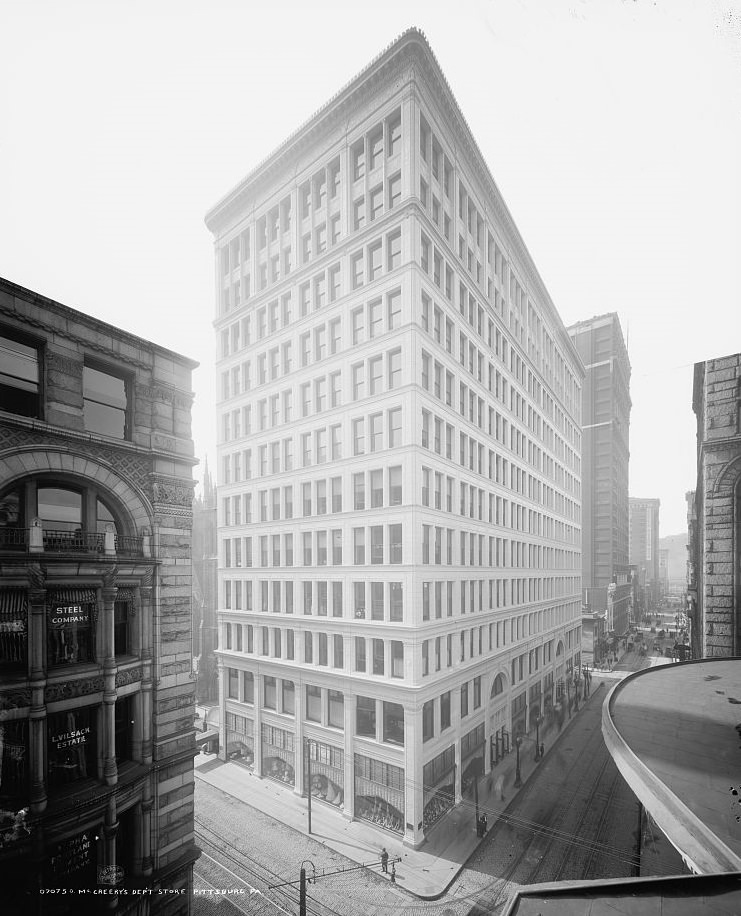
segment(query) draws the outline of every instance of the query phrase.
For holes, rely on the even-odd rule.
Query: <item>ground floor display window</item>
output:
[[[47,611],[47,662],[50,667],[82,663],[95,660],[94,629],[97,606],[97,598],[95,589],[68,589],[51,593]]]
[[[0,591],[0,671],[23,671],[27,663],[27,646],[28,618],[27,597],[24,589],[5,589]]]
[[[474,789],[474,781],[483,774],[484,770],[485,730],[484,723],[481,724],[464,735],[461,740],[461,759],[462,773],[461,790],[463,795],[468,796],[472,794]]]
[[[355,797],[355,816],[370,821],[386,829],[403,834],[405,805],[404,792],[404,769],[391,764],[388,764],[356,753],[354,763]]]
[[[95,887],[97,878],[97,838],[102,832],[102,826],[99,830],[91,829],[72,836],[56,844],[51,849],[45,866],[45,879],[47,886],[68,888],[86,886]]]
[[[527,700],[525,691],[524,691],[512,700],[511,711],[512,733],[515,738],[519,735],[525,734],[526,730]]]
[[[333,746],[310,739],[308,743],[308,770],[311,775],[311,789],[312,795],[344,810],[344,751]]]
[[[294,736],[291,732],[275,727],[263,724],[261,729],[262,745],[262,765],[263,775],[284,783],[295,785],[295,759]]]
[[[452,745],[423,767],[424,802],[423,819],[423,831],[429,830],[455,803],[455,746]]]
[[[0,719],[0,846],[2,846],[4,830],[13,827],[15,815],[28,802],[28,781],[29,777],[28,758],[28,719],[8,720]],[[0,717],[4,714],[0,712]]]
[[[96,741],[97,707],[89,707],[72,711],[67,711],[51,715],[47,719],[47,758],[48,784],[50,789],[61,788],[72,782],[88,778],[97,778],[97,745]]]
[[[226,742],[227,758],[232,759],[240,759],[249,766],[254,765],[254,724],[252,720],[237,714],[226,712]]]

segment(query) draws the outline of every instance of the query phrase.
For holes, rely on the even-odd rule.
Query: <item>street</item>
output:
[[[416,900],[369,869],[358,869],[356,864],[308,836],[285,825],[198,779],[196,783],[196,838],[204,853],[195,866],[196,883],[195,916],[237,913],[271,916],[298,913],[298,885],[270,889],[271,885],[297,881],[301,860],[307,860],[306,871],[347,869],[308,886],[307,913],[349,916],[432,914],[451,916],[500,912],[515,885],[552,881],[623,877],[635,874],[639,805],[606,751],[601,732],[601,708],[618,671],[638,670],[650,664],[649,658],[629,652],[616,667],[613,678],[592,682],[592,699],[575,717],[499,820],[490,819],[490,831],[444,897],[437,901]],[[229,897],[216,894],[217,890],[231,890]]]

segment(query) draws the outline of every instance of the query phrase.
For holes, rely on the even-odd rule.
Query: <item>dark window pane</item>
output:
[[[118,438],[126,438],[126,415],[127,405],[126,384],[124,379],[87,366],[83,370],[84,418],[86,430]]]
[[[37,349],[4,336],[0,336],[0,408],[23,416],[40,417],[39,390],[39,358]]]

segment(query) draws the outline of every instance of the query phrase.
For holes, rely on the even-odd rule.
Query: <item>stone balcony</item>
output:
[[[42,554],[109,557],[114,558],[151,558],[151,544],[149,535],[136,536],[120,535],[112,530],[101,532],[78,529],[74,531],[44,528],[39,524],[32,524],[31,528],[11,527],[0,528],[0,553],[23,554]]]

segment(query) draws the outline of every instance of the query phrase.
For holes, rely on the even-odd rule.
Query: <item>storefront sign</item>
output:
[[[51,626],[63,627],[76,626],[85,626],[89,625],[90,619],[88,606],[83,605],[58,606],[52,610],[50,620]]]
[[[55,854],[50,857],[50,867],[52,875],[67,875],[88,867],[92,865],[93,845],[93,836],[87,832],[69,839],[57,845]]]
[[[87,743],[91,730],[89,726],[85,726],[81,728],[52,736],[50,740],[55,750],[71,747],[83,745]]]

